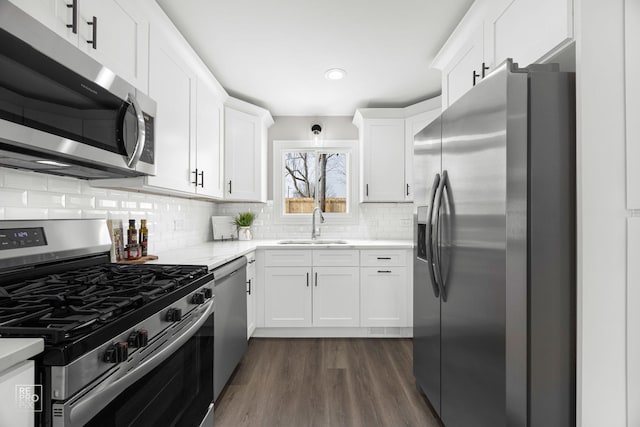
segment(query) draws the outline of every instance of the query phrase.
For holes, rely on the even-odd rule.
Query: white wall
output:
[[[149,253],[153,254],[166,249],[183,247],[211,240],[212,236],[210,217],[215,210],[215,204],[207,202],[131,192],[93,188],[85,180],[48,175],[32,172],[0,168],[0,219],[48,219],[91,218],[122,219],[125,223],[129,219],[136,219],[138,228],[142,217],[148,219],[149,239]]]
[[[351,116],[325,116],[321,117],[305,116],[278,116],[274,118],[274,124],[268,129],[268,185],[267,196],[268,200],[273,200],[273,140],[311,140],[311,124],[318,123],[322,125],[322,132],[321,136],[326,140],[358,140],[358,129],[353,125]]]
[[[578,424],[586,427],[627,426],[626,373],[626,221],[625,192],[624,51],[623,0],[596,1],[588,0],[575,0],[577,104],[577,181],[578,238],[577,247],[578,313],[577,408]]]

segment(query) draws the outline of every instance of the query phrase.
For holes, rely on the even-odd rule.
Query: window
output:
[[[354,201],[354,178],[353,169],[356,141],[328,141],[323,143],[322,147],[315,147],[311,141],[274,141],[274,204],[277,208],[276,219],[282,222],[307,222],[315,206],[319,207],[328,222],[352,222],[357,205]]]

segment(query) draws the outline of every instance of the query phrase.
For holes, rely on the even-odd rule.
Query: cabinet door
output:
[[[626,94],[625,98],[626,108],[626,132],[627,166],[626,170],[627,176],[627,209],[640,209],[640,168],[637,164],[637,160],[640,159],[640,123],[638,119],[640,115],[640,79],[633,77],[640,67],[640,2],[633,0],[626,0],[625,5],[625,40],[629,41],[625,43],[625,86]]]
[[[507,58],[511,58],[522,66],[543,60],[569,43],[573,38],[573,0],[513,0],[489,22],[489,27],[493,29],[493,45],[495,49],[495,64],[499,64]]]
[[[73,33],[71,28],[66,26],[73,24],[73,7],[67,7],[67,3],[71,4],[71,0],[9,0],[14,4],[34,18],[59,35],[68,40],[75,45],[77,45],[78,35]]]
[[[467,44],[462,47],[449,67],[443,70],[443,106],[450,106],[465,93],[474,86],[474,73],[478,75],[475,80],[477,82],[481,79],[482,65],[484,57],[483,32],[483,27],[481,25],[474,31]]]
[[[223,186],[223,149],[221,129],[223,110],[223,104],[218,99],[214,91],[204,82],[198,80],[196,98],[197,102],[196,113],[196,139],[197,143],[196,154],[196,166],[198,174],[196,192],[206,196],[222,198],[224,190]]]
[[[256,327],[256,278],[255,257],[255,253],[251,253],[246,255],[248,262],[246,269],[247,291],[247,340],[251,337]]]
[[[405,119],[405,201],[409,202],[414,200],[413,168],[414,154],[414,136],[434,120],[441,112],[441,108],[436,108],[436,109],[424,112]]]
[[[313,267],[313,326],[350,326],[355,327],[359,326],[359,267]]]
[[[312,306],[311,269],[307,267],[266,267],[264,288],[265,294],[265,327],[308,327],[312,325]]]
[[[627,322],[628,327],[627,332],[627,353],[628,369],[627,378],[628,396],[629,402],[640,402],[640,312],[637,307],[640,307],[640,265],[637,263],[640,258],[640,218],[636,217],[628,218],[627,231]],[[635,426],[640,425],[640,407],[637,405],[629,405],[628,412],[629,426]]]
[[[18,386],[29,387],[32,391],[35,377],[34,366],[34,361],[30,360],[26,360],[11,366],[11,367],[0,372],[0,399],[2,399],[3,405],[2,411],[0,411],[0,425],[5,426],[11,426],[32,427],[34,424],[34,409],[28,409],[30,404],[36,406],[34,401],[24,400],[24,394],[19,391]]]
[[[369,267],[361,269],[360,301],[361,327],[375,326],[384,327],[402,327],[407,326],[407,305],[408,283],[406,267]]]
[[[404,119],[367,119],[364,123],[363,146],[363,202],[400,202],[405,200],[405,180],[404,171],[405,163],[404,158],[405,152]]]
[[[99,62],[112,70],[118,75],[142,90],[147,92],[148,60],[148,47],[149,27],[148,23],[136,9],[133,3],[125,0],[79,0],[78,32],[79,36],[79,47]],[[97,23],[95,27],[89,24],[95,18]],[[93,44],[95,32],[95,46]]]
[[[262,165],[262,136],[260,119],[252,115],[226,107],[225,112],[225,199],[230,200],[260,201],[262,197],[261,193]]]
[[[157,102],[156,127],[155,133],[156,143],[156,175],[147,178],[149,185],[175,190],[193,193],[196,187],[192,184],[191,163],[192,130],[191,119],[191,113],[195,106],[192,94],[194,78],[190,72],[182,65],[178,55],[169,49],[168,44],[152,30],[150,48],[149,94]]]

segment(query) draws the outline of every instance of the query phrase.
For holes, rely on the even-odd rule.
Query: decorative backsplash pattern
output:
[[[329,225],[325,223],[321,225],[321,237],[326,238],[377,239],[412,239],[413,229],[413,205],[409,203],[368,203],[359,205],[359,219],[358,224],[348,225]],[[221,203],[217,205],[216,214],[234,216],[240,212],[250,211],[257,215],[252,228],[255,239],[310,238],[311,228],[311,223],[302,225],[274,224],[274,206],[273,201],[269,201],[265,204],[259,203],[239,203],[227,204]]]
[[[149,253],[153,254],[167,249],[184,247],[212,240],[211,217],[217,208],[214,203],[150,194],[93,188],[84,180],[10,169],[0,168],[0,219],[57,219],[80,218],[122,219],[125,224],[127,219],[135,219],[139,228],[142,217],[148,219],[149,239]]]

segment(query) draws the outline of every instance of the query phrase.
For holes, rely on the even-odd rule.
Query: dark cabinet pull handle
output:
[[[67,4],[67,8],[71,8],[72,10],[72,24],[67,24],[66,26],[67,28],[71,28],[73,34],[77,34],[77,29],[78,25],[77,18],[78,14],[77,13],[77,0],[72,0],[72,4]]]
[[[390,270],[377,270],[378,273],[392,273],[392,271]]]
[[[87,43],[92,45],[93,49],[97,49],[97,17],[93,15],[92,21],[88,21],[87,24],[92,27],[92,40],[87,40]]]
[[[200,185],[203,189],[204,185],[204,171],[202,171],[199,173],[201,180]],[[197,177],[196,180],[196,186],[198,185],[197,182]]]
[[[369,194],[369,186],[370,185],[366,184],[366,193],[365,191],[367,198]]]
[[[477,85],[476,84],[476,79],[480,77],[480,76],[474,69],[472,72],[473,82],[473,86]]]
[[[409,190],[410,186],[407,182],[406,187],[406,196],[409,196]]]
[[[306,276],[306,286],[309,287],[309,274],[307,271]]]
[[[253,259],[249,261],[248,260],[248,264],[252,264],[256,262],[256,261],[257,260]]]
[[[251,295],[251,289],[252,279],[249,279],[247,282],[247,283],[249,286],[247,293],[250,295]]]
[[[318,274],[319,273],[315,272],[315,287],[319,286],[318,285]]]
[[[190,182],[196,186],[198,185],[198,170],[196,167],[195,171],[190,172],[195,175],[195,181]]]
[[[377,257],[378,260],[391,260],[391,257]]]
[[[484,78],[486,74],[484,73],[489,70],[489,69],[488,65],[487,67],[484,61],[482,64],[482,78]]]
[[[229,188],[229,194],[233,193],[232,192],[232,182],[230,179],[228,184]]]

